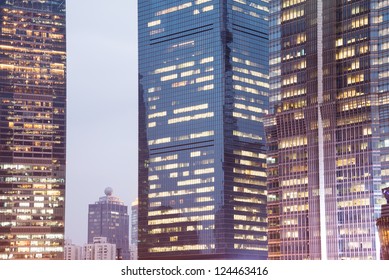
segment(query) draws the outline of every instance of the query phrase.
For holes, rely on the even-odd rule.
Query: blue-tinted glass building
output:
[[[266,178],[266,164],[263,116],[267,113],[268,101],[268,1],[252,0],[190,0],[186,1],[168,0],[143,0],[138,2],[139,16],[139,252],[139,259],[267,259]]]

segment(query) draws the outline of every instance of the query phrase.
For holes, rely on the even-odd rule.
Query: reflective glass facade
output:
[[[379,80],[378,87],[379,97],[380,131],[381,138],[379,146],[381,150],[381,157],[380,155],[382,183],[383,187],[389,187],[389,1],[383,0],[378,2],[379,13],[376,21],[378,24],[378,48],[379,56],[377,61],[379,68],[378,78]]]
[[[386,179],[382,180],[381,162],[386,152],[380,147],[380,128],[388,121],[381,117],[383,108],[378,101],[381,96],[379,74],[380,37],[379,32],[383,1],[349,0],[280,0],[271,2],[270,55],[271,90],[270,97],[271,114],[266,123],[267,137],[269,144],[268,172],[269,208],[269,259],[376,259],[378,255],[376,221],[382,201],[381,188]]]
[[[65,14],[65,1],[0,0],[1,35],[0,48],[0,259],[63,259],[64,232],[65,162],[65,148],[66,71]]]
[[[377,2],[378,12],[378,16],[375,21],[378,25],[378,51],[379,55],[377,60],[379,69],[378,77],[379,81],[378,85],[380,128],[380,141],[379,145],[380,149],[381,179],[383,190],[386,200],[386,204],[382,205],[381,214],[380,218],[377,221],[377,225],[379,232],[381,248],[380,253],[380,259],[389,260],[389,179],[389,0],[382,0]]]
[[[131,245],[133,245],[137,246],[138,242],[138,199],[137,199],[132,203],[131,208]]]
[[[160,0],[144,0],[138,2],[139,16],[139,215],[139,259],[181,259],[222,258],[267,259],[266,176],[265,136],[262,121],[268,107],[268,1],[250,0],[198,0],[194,1]]]
[[[106,192],[106,196],[102,197],[95,203],[89,205],[88,218],[88,244],[94,243],[94,239],[97,238],[103,237],[107,238],[107,243],[116,244],[117,258],[126,260],[130,259],[129,248],[129,220],[128,207],[117,197],[113,196],[111,192]]]

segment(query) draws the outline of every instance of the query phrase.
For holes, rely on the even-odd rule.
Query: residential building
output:
[[[193,1],[162,0],[158,1],[138,1],[139,55],[139,236],[138,253],[139,259],[267,259],[266,181],[266,157],[263,118],[268,111],[268,28],[269,0],[236,1],[197,0]]]
[[[99,201],[89,205],[88,218],[88,243],[92,244],[95,237],[106,237],[108,243],[115,244],[116,246],[118,259],[129,259],[129,221],[128,208],[119,197],[113,196],[113,189],[109,187],[105,189],[105,196],[99,198]]]
[[[117,249],[115,244],[111,243],[109,243],[106,237],[94,237],[93,239],[93,243],[91,243],[84,245],[83,251],[84,259],[87,260],[116,260],[117,258]]]
[[[84,259],[82,254],[83,252],[83,248],[84,247],[73,244],[71,240],[65,240],[64,253],[64,259],[67,260],[82,260]]]
[[[0,50],[0,184],[0,259],[64,259],[65,172],[66,158],[66,20],[64,0],[0,0],[1,35]]]
[[[332,259],[377,259],[379,252],[376,224],[382,199],[381,190],[387,183],[389,172],[383,167],[388,165],[389,158],[385,147],[389,147],[388,113],[388,62],[386,48],[389,36],[383,36],[387,29],[383,22],[387,22],[388,1],[377,1],[357,0],[353,1],[317,0],[275,0],[270,2],[270,115],[266,120],[266,127],[268,147],[268,189],[269,259]]]

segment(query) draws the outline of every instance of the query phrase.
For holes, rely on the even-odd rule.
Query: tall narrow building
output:
[[[129,219],[128,208],[120,198],[113,195],[113,190],[109,186],[104,190],[105,196],[99,198],[99,201],[89,205],[88,216],[88,243],[93,244],[95,238],[105,237],[108,243],[116,245],[117,255],[117,259],[122,259],[126,260],[130,259],[129,244]]]
[[[63,259],[64,242],[65,188],[66,102],[66,51],[65,0],[0,0],[0,16],[1,20],[0,35],[0,194],[0,259]]]
[[[130,236],[131,234],[130,241],[130,258],[131,260],[135,260],[139,257],[137,256],[138,248],[138,197],[131,205],[131,217]]]
[[[144,0],[138,1],[139,19],[139,229],[139,259],[267,259],[266,176],[265,136],[263,122],[268,106],[268,23],[269,1],[253,0],[209,0],[165,1]]]
[[[387,32],[381,22],[387,21],[387,13],[383,13],[386,1],[362,0],[272,0],[271,4],[270,51],[270,117],[265,121],[269,151],[268,168],[269,259],[376,259],[379,255],[379,249],[376,224],[382,200],[381,189],[385,183],[382,167],[387,158],[385,154],[383,127],[388,126],[383,103],[388,90],[383,87],[388,72],[379,63],[387,60],[379,32]]]

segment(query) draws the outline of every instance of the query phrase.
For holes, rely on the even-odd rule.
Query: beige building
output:
[[[85,244],[83,250],[84,260],[115,260],[116,258],[116,246],[117,245],[108,243],[106,237],[94,237],[93,240],[93,244]]]
[[[64,259],[67,260],[82,260],[83,258],[82,251],[83,253],[83,248],[82,246],[78,246],[74,244],[72,244],[72,241],[68,239],[66,241],[65,239],[64,254]]]

